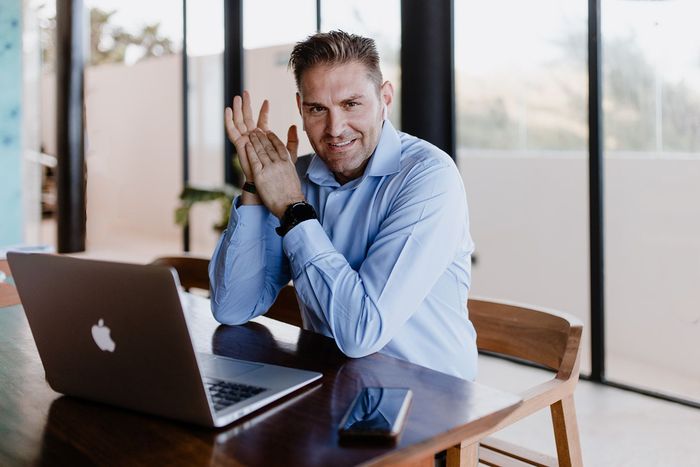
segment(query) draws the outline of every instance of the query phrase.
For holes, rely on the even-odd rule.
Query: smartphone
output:
[[[341,420],[338,430],[341,442],[361,441],[378,442],[388,442],[393,443],[397,441],[403,429],[412,398],[412,391],[407,388],[365,387],[358,394]]]

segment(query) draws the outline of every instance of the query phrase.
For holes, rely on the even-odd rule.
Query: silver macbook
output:
[[[224,426],[320,378],[320,373],[234,359],[195,352],[180,297],[178,276],[172,269],[161,266],[125,264],[42,254],[8,253],[8,261],[50,386],[57,392],[207,426]]]

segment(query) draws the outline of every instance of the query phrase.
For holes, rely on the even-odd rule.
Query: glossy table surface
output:
[[[187,295],[188,320],[196,350],[321,372],[324,376],[321,380],[223,429],[207,429],[63,396],[52,391],[45,381],[43,368],[21,305],[0,308],[0,465],[50,464],[71,465],[93,464],[166,465],[277,465],[332,466],[367,464],[401,464],[431,465],[433,454],[493,427],[520,403],[520,397],[481,385],[475,384],[380,354],[350,360],[340,352],[332,339],[263,317],[242,326],[221,326],[212,319],[206,299]],[[359,390],[365,386],[411,387],[414,397],[402,437],[396,446],[339,446],[336,429],[340,419]]]

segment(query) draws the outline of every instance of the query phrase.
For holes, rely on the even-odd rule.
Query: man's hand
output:
[[[228,138],[234,145],[239,156],[241,167],[248,182],[255,182],[245,154],[245,146],[249,141],[249,135],[255,128],[259,128],[265,131],[269,131],[268,125],[269,113],[269,102],[264,100],[260,110],[257,123],[253,120],[253,115],[250,95],[247,91],[243,91],[243,96],[235,96],[233,100],[232,107],[225,108],[225,126]]]
[[[281,219],[287,207],[291,204],[305,199],[301,191],[301,185],[294,164],[296,160],[296,149],[298,145],[298,140],[295,126],[291,126],[288,132],[288,143],[286,147],[278,137],[270,131],[266,132],[258,128],[248,134],[249,140],[245,145],[245,151],[247,162],[255,181],[257,191],[266,207],[277,217]]]

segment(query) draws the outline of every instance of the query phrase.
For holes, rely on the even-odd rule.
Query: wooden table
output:
[[[11,305],[19,304],[20,302],[16,289],[13,284],[8,282],[0,281],[0,308]],[[7,261],[0,259],[0,270],[6,277],[10,277],[11,273]]]
[[[188,314],[196,350],[322,372],[324,376],[320,381],[223,429],[211,430],[63,396],[52,391],[44,380],[44,372],[22,308],[18,305],[0,309],[0,465],[7,466],[31,464],[70,465],[94,464],[165,465],[281,465],[327,466],[393,464],[432,466],[434,454],[466,438],[477,436],[500,421],[521,403],[519,397],[485,386],[468,382],[380,354],[350,360],[338,350],[332,339],[263,317],[243,326],[220,326],[212,319],[207,300],[190,297]],[[408,386],[415,392],[405,431],[395,447],[367,446],[340,447],[336,427],[352,399],[363,386]]]

